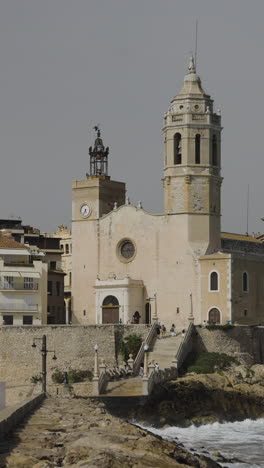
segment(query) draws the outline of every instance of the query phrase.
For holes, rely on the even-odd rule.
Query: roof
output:
[[[250,242],[260,244],[264,243],[263,242],[251,235],[245,235],[241,234],[231,233],[222,232],[221,234],[221,238],[224,239],[228,239],[232,240]]]
[[[23,244],[16,242],[12,237],[8,237],[0,234],[0,249],[26,249],[28,250],[27,246],[26,246]]]

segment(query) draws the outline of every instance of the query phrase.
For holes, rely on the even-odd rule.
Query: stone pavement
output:
[[[138,468],[149,467],[154,468],[179,468],[193,466],[204,468],[219,466],[218,464],[210,464],[204,463],[205,457],[198,457],[188,453],[181,447],[154,437],[153,435],[112,415],[107,411],[103,402],[88,400],[50,398],[45,400],[37,410],[21,425],[17,429],[14,434],[1,441],[0,448],[0,468],[49,468],[54,467],[75,468]]]

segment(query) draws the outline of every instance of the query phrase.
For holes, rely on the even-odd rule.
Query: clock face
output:
[[[86,204],[83,204],[80,209],[81,216],[85,218],[89,216],[91,211],[90,207]]]

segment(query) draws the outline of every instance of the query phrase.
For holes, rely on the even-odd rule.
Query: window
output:
[[[34,287],[33,282],[33,278],[25,277],[24,278],[24,289],[30,290],[31,288],[31,291]]]
[[[51,297],[52,295],[52,281],[48,281],[48,293]]]
[[[200,164],[200,134],[196,134],[195,139],[195,164]]]
[[[50,264],[50,269],[52,270],[56,270],[56,261],[51,261]]]
[[[248,275],[245,271],[242,276],[242,284],[243,292],[248,292]]]
[[[48,304],[47,309],[48,314],[50,311],[50,306]]]
[[[218,159],[217,148],[217,144],[216,135],[213,135],[212,142],[212,164],[213,166],[217,166],[218,164]]]
[[[73,273],[69,272],[69,285],[71,285],[72,281],[72,274]]]
[[[23,325],[32,325],[33,323],[33,316],[29,315],[25,316],[23,316]]]
[[[174,163],[175,165],[182,164],[182,146],[181,135],[178,133],[177,132],[174,136]]]
[[[69,254],[69,244],[65,244],[65,253],[68,254]]]
[[[6,325],[13,325],[13,316],[11,315],[3,315],[3,323]]]
[[[86,310],[83,310],[83,316],[86,316]]]
[[[216,272],[212,272],[210,275],[210,291],[218,291],[218,273]]]
[[[4,289],[14,289],[14,277],[12,276],[4,276]]]
[[[56,295],[59,296],[60,296],[60,282],[57,281],[56,284]]]
[[[70,244],[70,253],[72,253],[72,244]]]
[[[247,309],[244,309],[244,316],[247,316]]]

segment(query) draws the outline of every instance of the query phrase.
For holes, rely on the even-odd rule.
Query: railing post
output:
[[[128,366],[131,371],[133,371],[134,362],[133,355],[134,354],[129,354],[129,359],[127,361]]]

